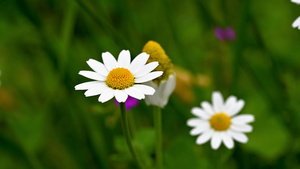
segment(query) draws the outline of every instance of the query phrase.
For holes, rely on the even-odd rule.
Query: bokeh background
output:
[[[121,50],[126,49],[131,51],[132,58],[139,54],[147,41],[154,40],[161,44],[175,66],[177,75],[177,87],[168,104],[162,111],[164,164],[164,169],[209,169],[218,167],[227,169],[274,168],[300,169],[300,98],[300,59],[299,55],[300,37],[300,30],[292,28],[291,24],[300,14],[300,6],[287,0],[266,1],[256,0],[189,0],[183,1],[161,0],[146,1],[132,0],[122,1],[114,0],[0,0],[0,68],[1,72],[0,101],[0,169],[132,169],[138,168],[132,158],[125,143],[121,127],[119,107],[112,100],[104,104],[97,102],[97,97],[84,98],[83,91],[75,91],[73,86],[89,80],[77,74],[81,70],[91,70],[85,62],[91,58],[101,61],[101,53],[108,51],[117,57]],[[221,91],[225,98],[233,94],[247,103],[240,114],[255,114],[254,131],[248,134],[249,140],[248,144],[235,143],[234,149],[228,151],[223,144],[219,150],[212,150],[209,143],[202,145],[195,145],[196,137],[188,135],[191,128],[186,126],[186,120],[192,117],[190,110],[205,100],[210,101],[212,91]],[[134,143],[147,166],[154,167],[154,136],[152,107],[147,107],[142,100],[139,105],[128,112],[134,139]],[[223,27],[231,26],[236,32],[236,40],[222,42],[215,37],[214,28],[218,26]]]

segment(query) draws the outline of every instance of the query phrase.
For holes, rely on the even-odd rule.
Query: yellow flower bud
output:
[[[174,90],[176,85],[176,78],[175,73],[173,69],[173,65],[163,49],[158,43],[153,41],[148,41],[150,42],[147,42],[142,51],[150,55],[148,62],[158,61],[159,65],[155,70],[158,71],[163,71],[163,75],[151,81],[146,83],[148,85],[154,88],[156,92],[151,96],[146,96],[145,101],[146,99],[146,104],[150,105],[154,105],[162,108],[165,107],[168,102],[170,96]]]
[[[159,43],[158,43],[154,41],[148,41],[145,45],[142,51],[143,52],[145,52],[150,55],[149,60],[148,58],[148,63],[150,62],[157,61],[159,62],[159,66],[154,70],[159,71],[163,71],[163,75],[153,80],[154,83],[159,84],[160,84],[160,82],[164,80],[168,80],[169,76],[173,74],[173,64],[172,64],[170,59],[169,58],[166,54],[164,50]]]

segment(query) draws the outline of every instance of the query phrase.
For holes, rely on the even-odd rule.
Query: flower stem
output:
[[[161,108],[156,106],[154,108],[154,122],[156,137],[156,169],[163,169],[162,156],[162,127],[161,112]]]
[[[136,155],[136,152],[133,146],[131,141],[131,137],[130,135],[128,121],[125,109],[125,103],[120,103],[121,114],[122,118],[122,126],[123,130],[126,140],[126,142],[131,153],[133,157],[134,158],[141,169],[145,169],[145,168],[142,163],[139,157],[139,156]]]

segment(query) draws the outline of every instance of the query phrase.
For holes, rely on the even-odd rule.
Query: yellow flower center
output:
[[[172,64],[170,59],[169,58],[166,54],[164,50],[161,46],[161,45],[154,41],[150,41],[146,43],[142,51],[143,52],[145,52],[150,55],[150,56],[147,62],[149,63],[154,61],[158,61],[159,62],[159,66],[157,66],[155,70],[158,71],[163,71],[163,75],[153,80],[154,82],[158,84],[163,80],[167,80],[170,75],[173,74],[173,64]]]
[[[230,126],[231,122],[231,118],[227,114],[220,112],[222,113],[218,113],[212,116],[210,120],[210,124],[212,128],[218,131],[222,131],[227,130]]]
[[[111,70],[108,75],[106,81],[106,85],[111,88],[121,90],[123,90],[130,87],[134,85],[134,77],[130,71],[128,69],[124,68],[116,68],[112,70]]]

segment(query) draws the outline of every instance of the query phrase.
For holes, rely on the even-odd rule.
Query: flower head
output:
[[[194,107],[191,111],[197,118],[192,118],[187,121],[187,126],[194,127],[190,132],[191,135],[199,135],[196,141],[197,144],[202,144],[206,142],[211,139],[211,147],[214,149],[218,149],[222,142],[223,142],[226,147],[230,149],[234,147],[234,143],[233,140],[235,140],[242,143],[246,143],[248,140],[247,136],[243,133],[251,132],[253,127],[247,124],[254,121],[254,116],[249,114],[241,115],[236,115],[240,112],[244,105],[244,100],[237,100],[236,96],[231,96],[224,102],[222,96],[220,92],[213,92],[212,97],[212,105],[205,101],[201,103],[202,108],[198,107]]]
[[[148,105],[153,105],[161,107],[163,107],[166,105],[171,94],[174,91],[176,83],[176,79],[175,75],[171,61],[167,55],[166,54],[163,48],[157,42],[153,41],[148,41],[150,42],[147,42],[143,49],[143,52],[150,54],[150,58],[149,58],[148,62],[154,61],[158,61],[159,65],[155,70],[164,72],[162,76],[152,81],[147,82],[146,84],[155,88],[156,92],[151,96],[147,96],[145,100]]]
[[[224,41],[226,40],[231,41],[235,40],[236,36],[234,29],[232,27],[228,27],[225,29],[220,28],[222,27],[216,27],[214,30],[215,35],[219,40]]]
[[[158,66],[158,62],[153,62],[146,64],[149,57],[149,55],[145,53],[140,54],[131,62],[130,52],[126,50],[121,51],[117,60],[108,52],[102,53],[102,57],[104,64],[93,59],[88,59],[87,64],[95,71],[80,71],[79,74],[91,79],[95,81],[93,81],[82,83],[75,86],[75,90],[88,90],[84,93],[86,97],[92,96],[99,95],[98,101],[103,103],[115,97],[118,102],[125,102],[129,96],[140,100],[145,98],[145,95],[153,95],[155,91],[152,87],[138,83],[143,83],[154,79],[162,75],[163,71],[158,71],[150,72]]]
[[[147,63],[155,61],[159,62],[159,65],[155,70],[164,72],[163,75],[153,81],[158,84],[163,80],[167,80],[169,76],[173,74],[174,73],[173,68],[173,64],[172,64],[170,59],[169,58],[166,54],[164,50],[159,43],[158,43],[154,41],[148,41],[145,45],[142,51],[150,55],[150,57]]]
[[[127,111],[129,111],[132,107],[136,107],[139,103],[140,102],[136,99],[130,96],[128,96],[127,100],[125,102],[125,106]],[[115,99],[115,104],[119,106],[119,102]]]

